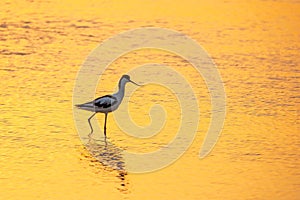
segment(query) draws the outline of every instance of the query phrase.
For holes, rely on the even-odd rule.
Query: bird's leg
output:
[[[106,139],[106,127],[107,117],[108,113],[105,113],[105,118],[104,129],[104,133]]]
[[[90,137],[93,132],[93,130],[92,126],[90,122],[91,118],[97,113],[95,112],[92,116],[88,118],[88,122],[90,126],[91,130],[91,131],[88,136]]]

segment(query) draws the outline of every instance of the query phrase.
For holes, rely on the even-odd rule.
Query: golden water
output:
[[[0,2],[0,75],[1,79],[0,158],[0,199],[263,199],[298,199],[300,195],[299,144],[299,96],[300,36],[299,24],[300,18],[300,5],[298,1],[276,0],[261,1],[255,0],[246,1],[230,0],[226,1],[166,0],[155,3],[148,1],[129,0],[122,3],[115,1],[34,1],[17,0]],[[152,173],[136,174],[118,171],[105,166],[92,157],[82,144],[77,134],[73,119],[72,95],[77,73],[82,63],[91,51],[101,42],[110,37],[123,31],[139,27],[160,27],[174,29],[191,37],[204,47],[215,60],[223,79],[227,97],[227,115],[221,137],[212,152],[206,158],[199,160],[198,154],[210,121],[210,99],[205,83],[191,68],[180,68],[181,64],[188,65],[181,58],[168,53],[156,50],[134,51],[115,61],[110,67],[110,71],[105,72],[95,94],[97,96],[113,92],[119,77],[134,66],[151,62],[176,63],[172,66],[186,77],[196,92],[201,111],[201,119],[196,137],[192,145],[182,157],[170,166]],[[138,152],[148,152],[158,148],[174,137],[177,124],[175,116],[179,114],[177,102],[160,100],[167,94],[171,96],[164,88],[149,85],[138,90],[129,107],[133,119],[141,126],[151,123],[147,113],[152,101],[159,102],[164,106],[172,123],[167,121],[163,131],[152,138],[137,140],[126,135],[119,129],[112,116],[109,116],[109,140],[117,146],[131,149]],[[103,123],[103,116],[98,114],[99,125]],[[149,103],[144,103],[147,96]]]

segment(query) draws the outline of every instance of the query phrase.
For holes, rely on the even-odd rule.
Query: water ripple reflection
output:
[[[102,140],[93,139],[91,135],[88,139],[87,143],[85,145],[86,149],[90,152],[91,157],[90,158],[90,162],[95,162],[95,161],[92,157],[96,158],[96,162],[97,162],[101,163],[104,168],[107,172],[117,172],[116,178],[120,179],[120,188],[117,188],[121,191],[127,191],[127,187],[128,183],[126,180],[126,177],[127,173],[125,169],[125,163],[122,154],[123,150],[119,148],[115,145],[110,142],[106,139]]]

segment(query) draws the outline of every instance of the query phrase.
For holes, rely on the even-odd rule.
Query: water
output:
[[[297,199],[299,195],[299,70],[299,32],[298,23],[300,19],[298,12],[300,4],[296,1],[240,1],[188,2],[172,1],[172,8],[167,0],[158,5],[147,2],[142,6],[133,0],[123,4],[115,4],[105,1],[89,2],[45,1],[1,1],[0,6],[0,48],[1,105],[0,134],[1,141],[0,154],[0,199]],[[101,42],[117,33],[133,28],[148,26],[170,28],[188,35],[200,43],[215,60],[223,79],[227,97],[227,114],[223,131],[219,141],[209,156],[200,161],[198,154],[210,122],[210,99],[204,80],[181,58],[170,53],[157,50],[144,50],[132,52],[115,61],[103,75],[96,91],[96,96],[113,92],[120,75],[139,65],[152,62],[168,64],[185,76],[194,89],[201,111],[201,118],[195,140],[182,157],[170,166],[156,172],[141,174],[134,174],[126,172],[124,160],[120,157],[119,148],[137,152],[149,152],[157,149],[166,144],[173,138],[178,127],[179,106],[173,94],[164,88],[156,85],[151,85],[138,89],[130,100],[129,109],[133,120],[142,127],[151,123],[148,112],[154,101],[161,104],[165,109],[169,117],[162,132],[148,139],[139,139],[130,137],[121,131],[111,115],[108,119],[108,143],[90,143],[88,147],[101,156],[92,157],[82,144],[78,136],[73,119],[72,95],[77,73],[82,63],[91,51]],[[98,124],[103,125],[103,115],[97,114]],[[114,168],[108,167],[106,162],[113,162]],[[171,100],[161,100],[164,96],[169,96]]]

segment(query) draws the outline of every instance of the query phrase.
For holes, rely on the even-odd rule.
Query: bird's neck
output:
[[[119,100],[122,100],[124,96],[125,90],[125,86],[126,82],[125,81],[121,79],[119,82],[118,87],[119,89],[117,93],[115,93],[115,97],[116,95],[118,99],[119,97]]]

